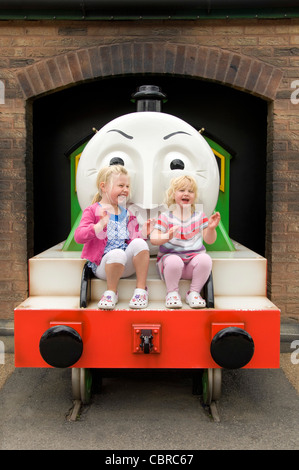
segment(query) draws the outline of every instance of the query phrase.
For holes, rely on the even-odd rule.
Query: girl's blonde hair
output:
[[[168,207],[169,207],[176,204],[175,202],[174,195],[175,191],[176,191],[183,188],[190,183],[191,187],[191,188],[195,195],[195,202],[197,201],[198,195],[198,191],[197,184],[195,178],[189,175],[185,175],[171,179],[170,185],[167,191],[166,192],[166,203]],[[192,212],[196,211],[195,210],[195,204],[192,204]]]
[[[103,167],[99,172],[97,176],[96,183],[97,188],[98,190],[94,197],[92,201],[92,204],[98,202],[100,202],[102,198],[102,192],[100,186],[101,182],[107,183],[111,180],[112,176],[116,176],[123,175],[129,176],[128,172],[124,166],[122,165],[110,165],[112,166]]]

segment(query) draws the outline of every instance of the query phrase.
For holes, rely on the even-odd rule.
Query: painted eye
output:
[[[178,169],[183,170],[185,166],[183,161],[179,159],[175,159],[171,161],[170,166],[171,170],[173,170]]]
[[[111,166],[114,165],[120,165],[124,166],[124,162],[122,158],[118,157],[115,157],[111,158],[109,165]]]

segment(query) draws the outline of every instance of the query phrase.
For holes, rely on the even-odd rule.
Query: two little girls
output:
[[[75,242],[84,244],[81,257],[87,259],[96,277],[107,280],[107,287],[98,304],[98,309],[113,309],[118,302],[117,286],[121,277],[127,277],[136,272],[136,286],[129,304],[130,308],[145,308],[148,304],[148,295],[146,283],[149,261],[149,249],[145,240],[152,230],[150,240],[152,244],[160,246],[157,261],[160,272],[166,283],[167,293],[165,306],[169,308],[179,308],[183,305],[178,291],[180,279],[191,279],[190,291],[186,294],[186,301],[191,308],[200,308],[205,306],[205,301],[200,297],[200,292],[211,272],[212,260],[205,252],[202,239],[207,243],[213,243],[216,239],[216,228],[220,219],[219,213],[212,215],[209,220],[202,212],[195,211],[195,203],[197,196],[197,187],[194,178],[186,176],[173,179],[167,194],[167,204],[171,210],[161,214],[153,229],[154,222],[150,219],[145,223],[140,231],[136,217],[124,207],[130,192],[130,182],[127,170],[122,165],[113,165],[100,170],[97,179],[98,192],[91,205],[84,210],[80,224],[75,233]]]

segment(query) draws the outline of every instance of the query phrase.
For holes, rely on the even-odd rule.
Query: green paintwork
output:
[[[226,19],[274,19],[299,18],[299,7],[260,8],[256,7],[251,9],[213,9],[209,10],[205,9],[201,9],[171,12],[162,14],[158,12],[142,12],[139,14],[130,13],[126,10],[124,13],[115,11],[110,14],[104,14],[97,11],[88,11],[84,12],[78,8],[78,10],[52,10],[46,9],[40,10],[20,9],[16,10],[0,9],[0,20],[49,20],[62,21],[66,20],[85,21],[124,21],[128,20],[132,21],[153,20],[195,20]]]
[[[221,221],[217,228],[217,239],[215,243],[211,245],[205,245],[208,252],[209,251],[234,251],[235,248],[228,234],[229,232],[229,199],[230,177],[230,161],[232,157],[230,153],[210,138],[204,136],[206,140],[212,149],[220,154],[224,157],[224,166],[225,164],[224,173],[224,192],[220,190],[217,203],[215,210],[221,213]]]

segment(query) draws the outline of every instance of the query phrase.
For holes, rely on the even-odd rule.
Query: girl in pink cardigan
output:
[[[84,244],[81,257],[87,259],[92,270],[96,277],[107,281],[107,289],[103,294],[98,304],[99,309],[113,309],[118,301],[117,289],[120,278],[129,276],[136,272],[136,288],[128,306],[132,308],[145,308],[148,304],[148,294],[146,286],[146,282],[149,263],[149,249],[145,240],[152,224],[151,220],[147,221],[140,232],[136,217],[130,211],[124,208],[130,192],[130,180],[127,170],[121,165],[113,165],[101,169],[97,177],[97,185],[98,191],[93,200],[91,205],[84,210],[80,224],[75,232],[75,239],[77,243]]]

